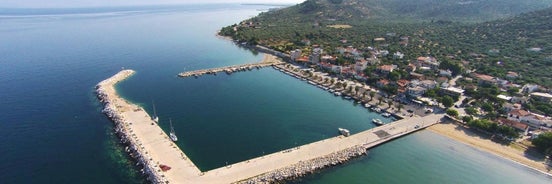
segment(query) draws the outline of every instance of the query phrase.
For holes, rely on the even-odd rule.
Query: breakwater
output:
[[[115,132],[120,138],[122,143],[126,145],[125,149],[131,157],[135,159],[142,168],[142,173],[147,176],[147,179],[153,183],[172,183],[187,182],[186,178],[199,175],[200,171],[196,167],[178,147],[171,142],[167,135],[151,118],[142,107],[130,103],[119,97],[115,89],[115,85],[133,75],[136,72],[132,70],[123,70],[96,85],[96,92],[99,99],[104,105],[103,112],[115,123]]]
[[[322,157],[316,158],[306,161],[301,161],[298,163],[279,169],[235,183],[242,184],[272,183],[288,180],[291,180],[299,178],[309,174],[311,174],[318,170],[337,165],[342,164],[348,161],[352,158],[358,157],[367,154],[367,148],[359,145],[354,147],[342,150]]]
[[[254,63],[239,65],[228,66],[224,67],[205,69],[198,70],[185,72],[178,74],[179,77],[189,77],[191,76],[198,77],[202,75],[209,74],[213,74],[215,75],[220,72],[225,72],[229,74],[236,72],[241,71],[251,70],[255,68],[259,68],[281,64],[282,62],[279,61],[274,59],[267,59],[267,57],[275,57],[273,56],[265,56],[265,62],[258,63]]]
[[[144,148],[133,132],[129,125],[130,124],[121,114],[117,113],[117,100],[109,93],[111,90],[107,88],[113,88],[114,85],[133,75],[136,72],[132,70],[124,70],[111,77],[99,83],[96,87],[97,96],[104,105],[102,112],[106,114],[115,124],[115,132],[120,139],[122,143],[126,145],[125,149],[133,159],[135,159],[142,168],[142,173],[146,175],[148,180],[154,183],[165,183],[166,181],[161,174],[156,171],[155,164],[151,162],[146,150]]]

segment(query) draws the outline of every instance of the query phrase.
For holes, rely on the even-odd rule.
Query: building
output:
[[[422,80],[424,81],[420,81],[419,85],[422,87],[423,87],[427,89],[432,89],[437,87],[437,82],[432,80]]]
[[[539,86],[535,84],[526,84],[522,87],[521,91],[524,93],[532,93],[539,89]]]
[[[508,73],[507,71],[506,78],[509,79],[515,79],[519,77],[519,74],[515,72],[509,71]]]
[[[364,71],[367,67],[368,63],[368,61],[364,60],[360,60],[356,62],[354,67],[355,71],[359,72],[359,73]]]
[[[403,59],[404,58],[404,54],[398,51],[397,52],[393,54],[393,58],[396,59]]]
[[[290,52],[290,58],[292,61],[296,61],[296,59],[300,58],[302,54],[302,51],[299,49],[297,49]]]
[[[493,76],[489,76],[489,75],[473,73],[473,77],[476,78],[479,85],[497,85],[497,81]]]
[[[408,96],[416,98],[414,97],[421,97],[427,90],[428,89],[418,86],[414,87],[411,87],[407,88],[406,92]]]
[[[528,130],[529,126],[529,125],[526,124],[518,121],[506,119],[504,118],[499,118],[498,121],[499,124],[506,126],[511,127],[519,131],[527,132],[526,131]]]
[[[388,74],[392,72],[393,72],[393,70],[397,68],[397,65],[383,65],[379,67],[378,66],[378,70],[383,74]]]
[[[312,55],[311,53],[309,60],[310,58],[310,62],[314,64],[318,64],[320,62],[322,51],[323,53],[323,49],[319,47],[314,47],[312,51]]]
[[[509,112],[508,115],[507,119],[512,120],[513,120],[529,124],[531,126],[537,127],[537,128],[541,126],[546,126],[551,127],[552,125],[552,120],[548,117],[528,112],[528,111],[516,109]]]
[[[382,88],[390,84],[390,81],[385,79],[382,79],[378,81],[376,85],[380,88]]]
[[[439,76],[450,77],[452,77],[452,72],[449,70],[439,70]]]
[[[552,101],[552,95],[548,93],[546,93],[534,92],[530,94],[530,97],[536,100],[547,101]]]
[[[465,90],[458,88],[452,87],[448,87],[446,88],[442,88],[441,87],[440,92],[446,95],[453,96],[461,96],[464,92]]]

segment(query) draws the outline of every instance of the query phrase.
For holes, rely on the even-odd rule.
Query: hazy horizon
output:
[[[229,3],[258,3],[281,4],[294,4],[303,2],[305,0],[281,0],[277,2],[269,0],[202,0],[160,0],[156,1],[144,0],[119,0],[115,1],[111,0],[52,0],[45,2],[41,0],[2,0],[4,1],[0,6],[0,8],[75,8],[98,7],[128,6],[160,5],[172,5],[195,4]]]

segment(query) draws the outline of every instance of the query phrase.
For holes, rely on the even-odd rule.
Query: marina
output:
[[[142,107],[132,104],[119,97],[115,90],[114,85],[135,73],[131,70],[124,70],[97,85],[98,98],[106,105],[104,111],[114,122],[122,140],[128,143],[131,151],[140,164],[144,166],[144,173],[148,175],[149,180],[155,183],[231,183],[240,182],[244,183],[273,182],[296,178],[319,169],[345,162],[350,159],[366,153],[368,149],[435,124],[439,122],[443,115],[434,114],[423,117],[416,117],[400,120],[393,123],[387,124],[355,134],[350,135],[346,129],[341,129],[335,137],[296,147],[287,150],[266,155],[205,172],[200,171],[181,149],[175,146],[170,137],[156,124],[152,125],[153,121],[149,114],[144,111]]]

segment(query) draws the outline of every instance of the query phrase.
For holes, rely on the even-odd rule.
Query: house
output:
[[[422,80],[424,81],[420,81],[420,86],[423,87],[427,89],[432,89],[437,87],[437,82],[432,80]]]
[[[390,84],[390,81],[386,79],[382,79],[378,81],[376,85],[380,88],[382,88]]]
[[[464,92],[465,90],[458,88],[452,87],[448,87],[446,88],[442,88],[441,87],[440,92],[446,95],[453,96],[461,96]]]
[[[354,68],[358,73],[359,71],[359,73],[364,71],[367,67],[368,63],[369,62],[363,59],[358,61],[357,61],[354,66]]]
[[[397,68],[397,65],[383,65],[379,67],[378,66],[378,70],[383,74],[388,74],[392,72],[393,72],[393,70]]]
[[[416,79],[421,80],[425,78],[426,77],[422,74],[417,73],[413,72],[410,72],[410,76],[412,79]]]
[[[511,101],[512,97],[510,96],[508,96],[500,94],[496,96],[498,97],[496,98],[501,99],[507,101]]]
[[[552,120],[548,117],[528,112],[528,111],[516,109],[509,112],[508,115],[507,119],[523,122],[535,127],[546,126],[552,126]]]
[[[497,84],[497,80],[492,76],[487,75],[483,74],[472,73],[473,77],[476,78],[479,85],[495,85]]]
[[[527,93],[532,93],[539,89],[539,86],[535,84],[525,84],[522,88],[522,92]]]
[[[534,92],[530,94],[530,97],[536,100],[547,101],[552,101],[552,95],[548,93]]]
[[[398,51],[397,52],[393,54],[393,58],[396,59],[403,59],[404,55],[404,54]]]
[[[414,87],[411,87],[407,88],[406,92],[407,94],[407,96],[414,97],[414,98],[422,96],[427,90],[428,89],[418,86]]]
[[[515,72],[509,71],[508,73],[507,71],[506,78],[509,79],[515,79],[519,77],[519,74]]]
[[[521,104],[516,103],[514,104],[510,103],[507,103],[503,104],[503,109],[507,112],[509,112],[513,110],[520,110],[521,108]]]
[[[396,82],[396,83],[398,87],[398,92],[401,93],[405,93],[407,88],[410,83],[410,81],[403,79],[401,79]]]
[[[432,57],[418,57],[417,60],[417,65],[420,67],[426,67],[435,70],[437,70],[440,64],[441,63],[437,61],[436,58]]]
[[[451,71],[447,69],[448,70],[439,70],[439,76],[450,77],[452,77],[452,73]]]
[[[530,125],[517,121],[503,118],[499,118],[498,121],[499,124],[506,126],[511,127],[519,131],[523,131],[524,132],[528,130],[529,126]]]
[[[412,72],[416,71],[416,65],[409,63],[406,68],[407,73],[408,72]]]
[[[334,65],[331,66],[331,71],[337,73],[341,73],[342,69],[342,66]]]

